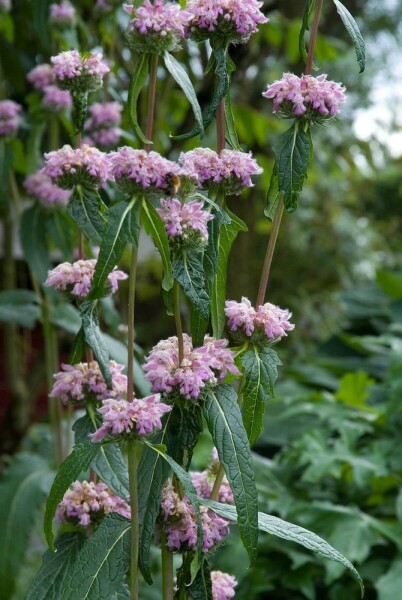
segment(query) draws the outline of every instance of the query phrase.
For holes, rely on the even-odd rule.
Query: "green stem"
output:
[[[151,55],[150,62],[149,86],[148,95],[147,120],[146,127],[146,131],[145,135],[148,140],[152,140],[153,134],[155,108],[156,92],[157,78],[158,54]],[[151,148],[151,144],[147,144],[145,148],[148,152]]]
[[[225,147],[225,101],[223,98],[220,103],[216,112],[217,136],[217,149],[218,155]]]
[[[130,600],[138,600],[139,582],[138,562],[139,550],[139,524],[138,501],[138,484],[137,479],[138,457],[138,442],[134,439],[130,439],[128,443],[128,463],[129,485],[130,497],[131,519],[131,546],[130,569]]]
[[[127,377],[127,401],[132,403],[134,396],[134,329],[135,307],[135,295],[136,277],[137,265],[138,249],[132,245],[131,248],[131,257],[129,279],[128,317],[128,354]]]
[[[177,281],[175,281],[173,290],[174,298],[174,312],[176,328],[177,335],[178,341],[179,365],[182,363],[184,356],[183,327],[182,326],[180,308],[180,287]]]
[[[163,530],[161,537],[162,570],[163,600],[173,600],[174,594],[174,588],[173,565],[173,552],[170,551],[167,546],[167,541],[166,534]]]
[[[281,199],[277,207],[273,222],[273,227],[270,236],[262,272],[259,289],[256,302],[257,307],[265,303],[264,302],[267,289],[272,261],[280,226],[284,208],[283,200]]]
[[[323,0],[317,0],[313,22],[310,36],[305,75],[311,75],[313,70],[313,64],[314,54],[317,37],[319,24],[323,2]]]

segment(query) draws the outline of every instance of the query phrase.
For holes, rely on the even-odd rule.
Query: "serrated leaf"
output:
[[[303,17],[302,24],[300,31],[299,38],[299,48],[300,54],[304,63],[306,63],[308,54],[306,48],[305,39],[305,35],[306,31],[309,31],[310,27],[310,19],[313,12],[315,8],[316,0],[308,0]]]
[[[142,203],[142,220],[146,233],[151,237],[159,252],[162,260],[163,268],[163,273],[162,288],[166,291],[172,289],[174,283],[172,271],[172,265],[170,255],[169,243],[164,224],[160,216],[152,205],[144,199]]]
[[[53,483],[47,500],[44,521],[44,531],[46,539],[50,549],[54,552],[53,518],[58,505],[61,501],[66,491],[69,487],[79,476],[82,472],[87,470],[99,451],[99,446],[89,441],[74,447],[71,453],[60,466]]]
[[[258,535],[257,519],[258,507],[258,500],[251,454],[246,432],[243,425],[241,413],[237,401],[236,393],[230,385],[219,385],[208,393],[203,404],[203,414],[218,452],[219,460],[223,466],[232,491],[237,509],[240,536],[252,562],[256,558]]]
[[[0,322],[13,323],[17,323],[18,325],[32,329],[40,316],[40,309],[37,297],[35,293],[29,290],[6,290],[0,292]]]
[[[288,212],[293,212],[297,207],[297,202],[303,187],[304,180],[306,179],[310,155],[311,143],[311,137],[301,127],[299,123],[295,122],[279,139],[276,143],[273,148],[276,158],[276,163],[278,179],[278,190],[283,196],[285,206]]]
[[[130,123],[137,138],[145,144],[150,144],[153,143],[146,138],[138,122],[137,105],[139,96],[147,81],[149,66],[149,54],[140,54],[138,57],[134,72],[132,78],[129,90],[128,103]]]
[[[138,235],[133,237],[133,231],[139,231],[138,216],[140,204],[134,199],[129,202],[122,201],[115,205],[109,210],[108,217],[108,225],[106,229],[102,240],[90,291],[88,295],[88,300],[93,300],[103,296],[107,277],[114,268],[121,257],[127,242],[138,246]],[[137,230],[132,224],[137,222]]]
[[[97,361],[108,388],[112,389],[112,378],[110,370],[109,354],[105,345],[102,334],[99,327],[99,322],[97,310],[98,300],[93,301],[87,300],[80,305],[80,312],[82,320],[82,328],[84,332],[85,341],[92,350]]]
[[[20,239],[25,259],[28,264],[30,269],[40,284],[46,280],[48,272],[51,266],[46,241],[46,224],[43,215],[43,211],[39,205],[35,205],[24,212],[21,219],[20,230]]]
[[[250,446],[253,446],[258,438],[263,428],[264,415],[267,401],[274,396],[274,384],[277,378],[277,367],[282,364],[278,357],[277,353],[271,348],[265,348],[260,351],[254,346],[253,348],[242,355],[241,359],[244,370],[245,382],[243,390],[243,402],[242,407],[243,421],[245,429],[249,438]]]
[[[290,523],[279,518],[259,511],[258,516],[258,527],[262,531],[283,539],[294,542],[300,545],[322,557],[339,563],[349,569],[354,577],[359,583],[363,598],[364,592],[364,584],[359,574],[353,565],[348,559],[315,533],[297,525]],[[237,521],[237,512],[235,507],[230,505],[202,499],[202,503],[209,507],[217,513],[228,520]]]
[[[338,0],[333,0],[335,4],[337,11],[340,16],[342,21],[352,40],[354,45],[357,59],[360,69],[360,73],[364,71],[365,67],[365,43],[357,24],[355,20],[351,14],[342,3]]]
[[[209,314],[210,301],[206,289],[205,279],[203,267],[202,254],[194,252],[184,252],[173,261],[173,277],[179,284],[184,293],[191,302],[200,312],[203,317],[208,318]]]
[[[107,208],[103,203],[100,197],[97,193],[82,189],[79,185],[75,189],[68,203],[68,212],[74,220],[87,239],[97,245],[101,245],[107,222],[106,216]]]
[[[191,104],[196,121],[197,121],[200,133],[202,136],[204,130],[202,112],[198,101],[197,96],[191,81],[188,75],[179,61],[178,61],[168,52],[166,50],[163,56],[165,65],[166,68],[180,87]]]
[[[247,225],[233,213],[227,209],[226,211],[231,220],[230,224],[223,224],[220,229],[219,236],[219,250],[217,270],[214,276],[210,292],[211,306],[211,316],[213,336],[217,338],[222,337],[222,333],[225,326],[225,319],[224,308],[226,297],[227,267],[230,252],[234,241],[240,231],[247,231]]]
[[[0,485],[0,507],[2,518],[2,524],[0,528],[0,575],[1,579],[0,592],[0,600],[7,600],[11,597],[17,578],[20,573],[22,560],[26,553],[29,538],[34,525],[37,512],[44,501],[54,475],[47,462],[41,457],[34,454],[22,453],[16,455],[11,465],[5,472]]]
[[[130,521],[114,513],[107,515],[93,535],[87,540],[78,554],[77,559],[67,575],[62,591],[61,600],[110,600],[111,595],[115,592],[124,579],[129,567],[130,557]]]
[[[52,552],[48,549],[42,558],[42,565],[39,571],[35,577],[25,599],[27,600],[59,600],[64,582],[67,574],[72,565],[75,561],[78,553],[84,543],[85,537],[78,533],[67,533],[58,540],[55,545],[56,552]]]

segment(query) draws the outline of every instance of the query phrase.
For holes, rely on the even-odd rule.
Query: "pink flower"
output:
[[[212,592],[213,600],[229,600],[235,596],[234,588],[236,587],[237,583],[236,579],[232,576],[226,573],[219,571],[211,571],[212,588]]]
[[[246,297],[242,297],[241,302],[231,301],[225,301],[225,314],[228,319],[228,325],[231,331],[235,331],[239,329],[243,329],[246,335],[250,337],[254,329],[254,321],[256,317],[256,312],[250,302]]]
[[[24,181],[24,186],[28,194],[37,200],[46,207],[48,207],[67,204],[70,194],[69,190],[65,190],[52,183],[51,178],[46,175],[41,171],[39,171],[27,177]]]
[[[261,342],[261,331],[269,341],[278,340],[282,337],[287,335],[286,331],[290,331],[294,329],[295,325],[290,323],[290,319],[292,315],[287,309],[283,309],[270,303],[260,305],[255,310],[247,298],[243,297],[241,302],[229,301],[225,301],[225,314],[228,319],[228,327],[233,332],[240,330],[241,334],[256,341]]]
[[[295,325],[288,322],[292,315],[287,309],[282,309],[270,303],[265,303],[264,305],[260,305],[257,309],[255,323],[256,327],[262,327],[268,339],[277,340],[287,335],[286,331],[290,331],[294,329]]]
[[[46,87],[52,85],[54,82],[54,77],[52,65],[44,63],[35,67],[27,74],[27,78],[29,82],[33,85],[36,90],[43,92]]]
[[[183,168],[196,176],[198,182],[198,186],[203,189],[221,190],[228,194],[239,194],[245,188],[253,186],[251,176],[262,173],[262,169],[258,165],[256,161],[252,158],[251,153],[246,153],[230,150],[223,150],[219,155],[208,148],[197,148],[197,149],[181,154],[179,160]]]
[[[95,91],[101,87],[103,78],[110,70],[108,66],[102,61],[102,53],[90,54],[81,54],[76,50],[62,52],[50,59],[53,66],[53,72],[58,86],[63,89],[67,89],[75,93],[85,93]]]
[[[180,170],[176,164],[164,158],[156,152],[147,152],[144,150],[136,150],[130,147],[124,146],[117,151],[109,154],[111,169],[111,173],[118,186],[124,191],[130,194],[141,192],[151,193],[169,190],[170,188],[172,175],[177,175]]]
[[[51,24],[62,29],[66,28],[71,27],[75,24],[75,8],[68,2],[63,0],[58,4],[50,4],[50,15],[49,19]]]
[[[80,363],[73,365],[61,364],[62,371],[54,374],[55,383],[49,395],[52,398],[59,398],[64,405],[71,401],[74,404],[80,404],[87,400],[100,402],[108,398],[120,398],[126,394],[127,388],[127,377],[121,372],[125,366],[119,364],[114,361],[110,361],[110,370],[112,377],[112,389],[108,389],[102,374],[96,361],[88,363]]]
[[[174,393],[179,394],[187,399],[197,399],[204,388],[214,386],[225,378],[229,371],[236,376],[240,374],[234,363],[234,354],[226,348],[227,340],[216,340],[207,336],[205,337],[203,347],[193,348],[191,338],[184,333],[184,358],[179,365],[177,337],[171,337],[158,343],[152,350],[146,360],[143,368],[146,372],[146,378],[152,383],[152,391],[167,394]]]
[[[256,0],[188,0],[186,8],[193,15],[190,24],[190,33],[198,41],[209,37],[222,36],[230,38],[233,43],[244,43],[248,41],[252,35],[258,31],[258,26],[269,21],[260,10],[263,3]]]
[[[197,495],[201,498],[210,499],[216,475],[216,472],[208,469],[202,472],[190,472],[193,484],[197,492]],[[224,503],[233,504],[234,500],[233,493],[226,477],[226,475],[221,484],[218,495],[217,501]]]
[[[79,260],[73,263],[65,262],[60,264],[52,270],[48,272],[48,277],[44,284],[61,292],[65,291],[79,298],[84,298],[88,295],[91,285],[96,265],[96,259],[89,259],[87,260]],[[108,275],[107,283],[105,287],[105,293],[113,293],[117,291],[118,287],[118,281],[127,279],[128,275],[116,268]]]
[[[185,496],[182,500],[178,495],[171,484],[166,484],[163,491],[161,505],[160,520],[157,524],[156,535],[157,541],[160,541],[160,536],[162,529],[166,532],[167,546],[171,551],[178,550],[182,551],[190,549],[195,551],[197,544],[197,524],[194,509]],[[217,515],[211,510],[204,506],[200,506],[201,523],[203,535],[203,552],[208,552],[211,548],[222,540],[229,532],[229,525],[227,521]]]
[[[129,435],[133,432],[140,436],[145,436],[150,434],[156,429],[162,429],[161,417],[166,413],[170,411],[172,407],[160,402],[160,395],[156,394],[140,399],[135,398],[131,403],[125,400],[105,399],[102,406],[99,409],[103,417],[103,424],[96,432],[89,435],[94,442],[98,442],[109,436]]]
[[[110,177],[110,165],[108,155],[90,146],[83,144],[80,148],[74,149],[68,145],[64,145],[61,149],[45,154],[45,166],[42,171],[54,180],[56,184],[65,189],[70,189],[76,185],[80,184],[86,187],[94,187],[105,186],[107,181]]]
[[[175,238],[179,243],[181,247],[202,249],[208,241],[208,234],[207,223],[214,218],[208,211],[203,210],[203,202],[191,202],[182,205],[179,200],[173,198],[161,200],[162,208],[157,210],[165,225],[166,232],[170,238]]]
[[[99,145],[105,148],[116,146],[120,139],[120,132],[119,128],[121,121],[122,106],[116,102],[103,103],[95,103],[89,107],[89,118],[85,121],[84,129],[89,135],[90,145]]]
[[[58,506],[56,513],[56,518],[63,523],[72,523],[83,527],[87,527],[92,524],[97,525],[103,518],[103,517],[111,512],[115,512],[128,519],[132,518],[129,505],[123,500],[115,494],[102,482],[97,483],[84,481],[83,482],[75,481],[70,489],[64,495],[63,499]]]
[[[46,109],[52,112],[58,113],[72,108],[72,100],[71,96],[69,92],[64,90],[60,90],[57,86],[51,85],[47,86],[43,89],[44,96],[43,97],[43,104]]]
[[[179,43],[181,39],[185,37],[191,15],[186,11],[181,9],[180,4],[162,0],[154,0],[153,4],[149,0],[145,0],[140,7],[136,8],[132,5],[128,4],[123,5],[124,10],[129,13],[132,18],[127,31],[127,39],[130,46],[141,52],[161,53],[166,50],[176,50],[180,47]]]
[[[268,86],[266,91],[262,95],[269,99],[273,99],[273,112],[285,118],[303,117],[312,122],[321,122],[329,119],[337,114],[340,110],[340,105],[346,100],[345,89],[341,84],[331,81],[327,81],[327,75],[323,74],[316,78],[310,75],[304,75],[300,77],[290,73],[285,73],[282,79]]]
[[[11,100],[2,100],[0,103],[0,137],[12,137],[16,135],[20,124],[20,118],[19,114],[23,108],[18,104]]]

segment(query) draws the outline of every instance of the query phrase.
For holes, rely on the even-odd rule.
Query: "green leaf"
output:
[[[210,301],[205,286],[205,278],[203,268],[202,254],[194,252],[184,252],[173,261],[173,275],[180,285],[184,293],[195,307],[197,308],[203,317],[208,318],[209,314]]]
[[[54,474],[45,460],[35,454],[21,453],[16,455],[11,465],[5,472],[0,485],[0,507],[2,518],[2,524],[0,528],[0,575],[1,579],[0,592],[0,600],[7,600],[12,596],[13,590],[21,569],[21,565],[26,552],[30,535],[35,523],[36,513],[44,502]]]
[[[201,566],[196,575],[193,582],[188,586],[186,586],[186,590],[190,597],[194,600],[213,600],[212,590],[211,571],[207,559],[203,558]]]
[[[84,536],[78,533],[67,533],[58,540],[55,545],[56,552],[52,552],[48,549],[42,558],[42,566],[34,579],[25,600],[59,600],[61,592],[66,576],[76,559],[77,555],[85,540]]]
[[[35,205],[24,212],[21,219],[20,230],[20,239],[25,258],[28,264],[30,269],[41,285],[47,279],[48,271],[51,268],[46,241],[46,224],[43,216],[43,211],[39,205]]]
[[[384,293],[388,296],[392,298],[397,300],[402,299],[402,273],[400,272],[378,271],[376,275],[376,281],[379,286]]]
[[[92,536],[86,540],[66,578],[62,591],[61,600],[110,600],[111,595],[116,592],[124,579],[130,563],[130,521],[115,513],[111,513],[105,518]]]
[[[138,246],[138,234],[133,236],[133,231],[138,233],[139,229],[138,221],[139,205],[134,198],[131,202],[122,201],[113,206],[109,211],[108,216],[108,224],[103,237],[89,294],[87,300],[93,300],[103,296],[107,277],[114,268],[121,257],[127,243]],[[132,225],[137,223],[137,228]]]
[[[306,63],[308,54],[306,49],[305,38],[305,33],[310,30],[310,19],[313,13],[315,8],[316,0],[308,0],[303,17],[302,26],[300,30],[299,39],[299,48],[300,54],[304,63]]]
[[[61,251],[62,255],[65,260],[70,260],[72,259],[76,243],[75,228],[69,216],[65,212],[57,211],[49,211],[46,220],[47,233],[49,237],[55,245]]]
[[[351,562],[339,552],[316,534],[304,528],[286,521],[274,516],[259,512],[258,515],[258,528],[262,531],[283,539],[294,542],[317,554],[319,556],[339,563],[349,569],[354,577],[359,582],[362,598],[364,594],[364,584],[359,574]],[[202,503],[208,506],[218,514],[230,520],[237,521],[237,512],[235,507],[229,505],[208,500],[202,500]]]
[[[0,292],[0,322],[13,323],[17,323],[18,325],[32,329],[40,316],[40,308],[38,305],[38,300],[36,294],[29,290],[6,290]]]
[[[68,212],[73,219],[84,234],[87,239],[97,245],[101,244],[103,235],[105,231],[107,220],[106,216],[107,208],[102,201],[99,194],[90,191],[77,186],[74,191],[68,203]]]
[[[191,81],[188,75],[182,66],[180,62],[175,59],[169,52],[165,51],[163,56],[165,65],[166,68],[180,87],[189,101],[192,107],[196,121],[197,121],[200,133],[202,136],[204,130],[202,113],[198,101],[197,96]]]
[[[360,69],[360,73],[364,71],[365,67],[365,43],[357,24],[355,20],[351,14],[342,3],[338,0],[333,0],[335,4],[337,11],[340,16],[342,21],[352,40],[354,44],[357,59]]]
[[[50,5],[52,0],[33,0],[31,4],[32,12],[32,24],[36,34],[36,38],[45,49],[51,50],[51,38],[49,26],[49,15]]]
[[[236,130],[234,117],[233,114],[230,93],[230,89],[225,96],[225,132],[226,140],[230,146],[233,150],[242,151],[241,147],[240,147]]]
[[[152,205],[143,198],[142,207],[142,220],[146,233],[151,237],[159,252],[162,260],[164,275],[163,273],[162,288],[166,291],[172,289],[174,281],[172,271],[172,265],[170,255],[169,243],[164,224],[160,216]]]
[[[93,301],[87,300],[80,305],[80,312],[82,320],[82,326],[84,333],[86,342],[89,346],[92,349],[108,388],[112,389],[112,378],[110,370],[109,354],[105,345],[102,334],[99,327],[97,308],[98,300]]]
[[[311,139],[307,132],[302,129],[300,123],[296,122],[279,138],[273,148],[276,158],[279,192],[283,194],[284,202],[286,208],[289,212],[293,212],[297,207],[297,202],[303,187],[304,180],[306,179],[310,155],[311,143]]]
[[[86,347],[85,334],[83,327],[81,327],[75,337],[70,351],[69,358],[69,364],[76,364],[80,362],[85,352]]]
[[[131,82],[129,90],[128,103],[130,123],[138,139],[145,144],[151,144],[152,142],[147,139],[141,129],[138,122],[137,105],[139,96],[146,83],[148,75],[149,54],[139,54]]]
[[[380,577],[374,584],[378,594],[378,600],[393,600],[399,597],[402,584],[402,574],[401,565],[402,555],[400,554],[392,563],[390,567],[385,574]]]
[[[249,438],[250,446],[253,446],[258,438],[263,428],[263,423],[266,404],[270,398],[274,396],[274,384],[277,378],[277,367],[282,364],[278,357],[277,353],[271,348],[265,348],[260,351],[255,346],[240,357],[244,368],[245,382],[243,390],[243,402],[242,407],[243,421],[245,429]]]
[[[89,468],[92,462],[99,451],[99,446],[88,441],[75,447],[71,453],[60,466],[54,481],[47,500],[44,521],[44,530],[46,539],[50,549],[54,552],[54,539],[52,523],[55,512],[58,505],[61,501],[66,491],[73,482],[78,478],[81,473]]]
[[[277,170],[277,164],[275,160],[271,177],[270,182],[269,188],[267,194],[267,205],[264,210],[264,214],[272,221],[273,221],[281,196],[279,189],[279,180]]]
[[[223,224],[220,229],[219,236],[219,253],[217,269],[213,279],[210,295],[211,301],[211,315],[213,336],[217,338],[222,337],[222,333],[226,322],[224,311],[226,296],[227,268],[230,251],[233,243],[240,231],[247,231],[247,228],[243,221],[230,211],[226,210],[231,220],[230,224]]]
[[[228,385],[220,385],[207,394],[203,407],[204,417],[218,452],[219,460],[224,467],[227,478],[232,489],[237,510],[240,535],[244,545],[249,554],[251,562],[256,558],[258,535],[257,519],[258,507],[258,500],[253,467],[251,453],[246,432],[243,426],[241,413],[238,405],[235,391]]]
[[[335,395],[338,400],[347,405],[370,412],[372,411],[377,412],[374,408],[366,404],[366,401],[369,395],[369,389],[375,382],[365,371],[358,371],[351,373],[346,373],[341,379],[339,385],[339,389]]]

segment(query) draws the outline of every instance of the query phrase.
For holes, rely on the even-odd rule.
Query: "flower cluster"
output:
[[[285,73],[282,79],[268,86],[266,91],[262,95],[269,99],[273,99],[273,112],[278,114],[284,118],[302,117],[307,120],[313,123],[318,123],[323,122],[335,116],[340,110],[340,105],[346,100],[345,89],[341,84],[331,81],[327,81],[327,75],[323,74],[316,78],[310,75],[303,75],[299,77],[291,73]]]
[[[96,361],[88,363],[80,363],[73,365],[61,364],[62,371],[54,374],[55,381],[49,397],[60,399],[63,404],[70,402],[74,404],[79,404],[86,400],[100,402],[108,398],[119,398],[125,394],[127,389],[127,377],[122,372],[125,366],[119,364],[114,361],[110,361],[110,370],[112,378],[112,389],[108,389],[104,378]]]
[[[52,270],[48,272],[48,277],[43,285],[52,287],[58,291],[67,293],[78,298],[84,298],[88,295],[91,285],[96,265],[96,259],[89,259],[87,260],[79,260],[73,263],[65,262],[60,264]],[[118,288],[118,281],[127,279],[128,276],[123,272],[115,268],[108,276],[104,291],[105,295],[116,292]]]
[[[189,22],[191,16],[189,12],[181,9],[180,4],[162,0],[154,0],[153,3],[149,0],[145,0],[140,7],[136,8],[132,5],[128,4],[123,5],[124,10],[130,14],[131,18],[126,35],[129,46],[141,53],[149,53],[160,54],[167,50],[174,51],[180,49],[180,40],[186,36],[186,32]]]
[[[219,571],[211,571],[212,589],[212,600],[229,600],[235,596],[235,592],[234,589],[237,584],[237,580],[232,576],[226,573]]]
[[[188,0],[186,9],[192,14],[189,29],[191,36],[197,41],[201,41],[208,38],[221,37],[229,38],[232,43],[244,43],[248,41],[252,35],[258,31],[258,26],[269,21],[260,10],[263,3],[256,0]]]
[[[207,223],[214,218],[209,212],[203,209],[203,203],[198,201],[183,204],[177,199],[174,198],[161,200],[161,208],[157,210],[164,223],[167,234],[172,242],[176,242],[180,248],[193,249],[201,249],[208,243],[208,234]]]
[[[234,354],[226,348],[228,342],[224,340],[219,340],[206,336],[204,340],[204,346],[193,348],[191,337],[184,333],[183,339],[184,345],[183,360],[179,364],[179,357],[178,340],[176,336],[160,341],[152,350],[146,360],[144,366],[146,377],[152,384],[152,391],[164,394],[177,394],[187,399],[197,399],[204,388],[214,386],[225,378],[229,371],[236,376],[240,374],[234,363]]]
[[[193,484],[197,492],[198,496],[206,499],[210,499],[215,479],[219,469],[219,458],[215,447],[212,454],[213,460],[207,469],[202,472],[190,472]],[[225,476],[220,486],[217,501],[224,503],[233,504],[234,500],[234,496],[226,476]]]
[[[59,187],[52,182],[51,178],[41,171],[39,171],[27,177],[24,181],[24,186],[28,194],[37,200],[46,207],[49,207],[57,205],[65,205],[68,201],[70,194],[70,192]]]
[[[70,94],[68,91],[59,89],[56,85],[51,85],[44,88],[43,93],[43,107],[51,112],[59,113],[72,108],[72,99]]]
[[[67,0],[63,0],[58,4],[50,4],[50,16],[49,18],[50,24],[60,29],[70,28],[74,26],[76,16],[75,9]]]
[[[121,121],[122,106],[117,102],[110,102],[106,103],[94,103],[89,108],[89,116],[84,125],[84,130],[90,137],[88,141],[90,145],[95,144],[107,148],[117,145],[120,139],[120,132],[119,128]]]
[[[144,193],[152,193],[160,191],[166,191],[170,189],[172,176],[178,174],[180,170],[178,165],[164,158],[157,152],[147,152],[144,150],[136,150],[130,147],[125,146],[109,155],[111,174],[121,190],[131,195],[139,192]]]
[[[134,432],[140,436],[145,436],[150,434],[156,429],[162,429],[161,416],[170,411],[172,407],[160,402],[160,394],[154,394],[141,399],[134,398],[132,402],[125,400],[106,399],[99,409],[103,417],[103,422],[100,428],[94,433],[89,435],[94,442],[98,442],[109,436],[128,436]]]
[[[17,103],[11,100],[2,100],[0,103],[0,139],[3,137],[12,137],[16,135],[20,124],[20,119],[19,114],[21,111],[21,106]]]
[[[123,500],[115,494],[102,482],[97,483],[84,481],[83,482],[75,481],[70,489],[64,495],[63,499],[58,506],[56,513],[56,518],[63,523],[70,523],[84,527],[87,527],[92,524],[97,526],[104,516],[112,512],[115,512],[128,519],[132,518],[129,505]]]
[[[47,86],[53,85],[54,81],[54,77],[52,65],[44,63],[35,67],[28,72],[27,77],[28,81],[33,85],[36,90],[43,92]]]
[[[230,300],[225,302],[225,313],[228,320],[228,327],[233,332],[239,331],[241,340],[245,338],[252,338],[253,341],[263,343],[267,341],[277,341],[288,334],[286,332],[294,329],[294,324],[290,324],[291,313],[286,309],[282,309],[274,304],[268,303],[259,306],[255,310],[247,298],[243,297],[240,302]]]
[[[82,185],[89,188],[96,188],[100,186],[104,187],[107,181],[110,177],[110,168],[108,156],[96,148],[83,144],[80,148],[74,149],[69,145],[64,145],[61,149],[45,154],[45,165],[42,171],[54,180],[56,184],[65,189],[70,189],[76,185]]]
[[[103,62],[101,53],[92,54],[88,53],[81,54],[76,50],[62,52],[56,56],[51,58],[53,70],[57,85],[62,89],[66,89],[74,93],[84,93],[93,92],[99,89],[102,85],[103,76],[107,74],[110,70],[108,66]]]
[[[196,549],[197,543],[197,524],[194,509],[185,496],[182,500],[178,495],[171,484],[166,484],[163,491],[160,515],[157,525],[156,534],[157,541],[159,541],[162,529],[166,535],[167,546],[171,551],[178,550],[180,551]],[[229,525],[227,521],[205,506],[200,506],[200,513],[203,538],[202,548],[204,552],[208,552],[211,548],[222,540],[229,532]]]
[[[183,168],[192,173],[194,178],[198,181],[198,186],[203,189],[211,189],[217,191],[221,191],[227,194],[239,194],[244,188],[253,187],[251,176],[262,173],[262,169],[258,165],[256,161],[252,158],[251,153],[246,153],[230,150],[224,150],[219,154],[208,148],[197,148],[197,149],[181,154],[179,160]]]

